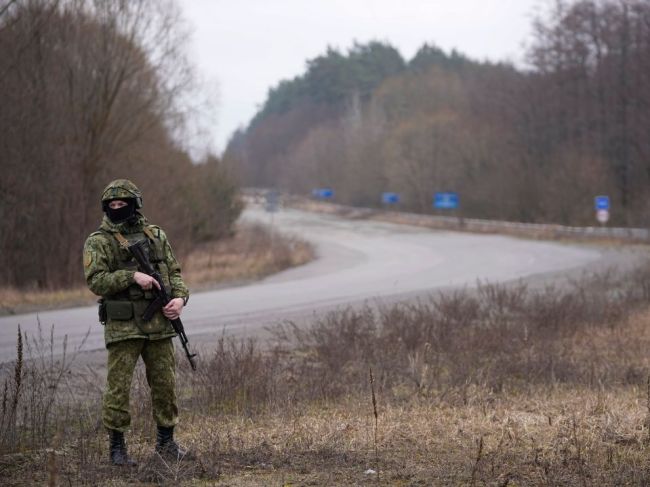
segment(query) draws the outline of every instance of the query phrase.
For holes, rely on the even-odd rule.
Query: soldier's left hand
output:
[[[184,302],[182,298],[175,298],[170,300],[168,304],[162,309],[163,315],[170,320],[177,319],[180,315],[184,306]]]

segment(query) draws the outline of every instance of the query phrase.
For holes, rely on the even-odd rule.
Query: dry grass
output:
[[[343,485],[374,484],[375,475],[365,473],[369,468],[378,471],[382,485],[469,485],[473,481],[479,485],[643,485],[650,481],[650,463],[647,459],[647,431],[643,426],[645,414],[645,390],[627,386],[606,391],[558,385],[500,394],[478,387],[455,391],[448,400],[414,398],[406,402],[380,404],[379,463],[375,460],[372,408],[367,398],[348,399],[335,404],[310,406],[253,418],[231,415],[216,420],[210,417],[195,421],[184,433],[185,441],[206,447],[211,461],[221,468],[221,485]]]
[[[301,265],[313,259],[313,249],[308,243],[300,239],[272,232],[267,226],[259,225],[239,225],[233,237],[203,244],[192,251],[184,261],[183,274],[186,281],[192,290],[197,290],[246,282],[263,277],[290,267]],[[10,288],[0,288],[0,314],[14,314],[36,310],[93,304],[97,298],[85,286],[81,288],[49,291],[29,290],[18,290]]]
[[[14,314],[35,309],[44,309],[68,306],[82,305],[91,303],[97,299],[87,288],[81,288],[51,291],[35,290],[19,290],[12,288],[0,288],[0,315],[5,314]]]
[[[364,473],[371,469],[379,472],[381,485],[470,485],[472,477],[477,485],[646,485],[650,480],[647,439],[645,389],[637,387],[618,387],[602,391],[579,386],[532,386],[529,390],[498,394],[488,389],[473,387],[455,391],[445,400],[416,398],[400,403],[390,401],[379,404],[378,456],[374,453],[373,416],[369,398],[360,396],[326,404],[312,404],[250,416],[241,414],[197,415],[186,419],[178,436],[181,442],[199,452],[199,461],[171,465],[160,464],[151,453],[153,438],[132,434],[130,448],[142,466],[133,473],[106,465],[104,435],[95,433],[83,446],[78,442],[25,454],[4,455],[0,461],[0,468],[8,483],[29,485],[49,478],[48,453],[54,451],[58,480],[73,483],[120,485],[161,481],[191,485],[373,485],[376,475]],[[77,452],[86,447],[85,462]],[[477,458],[478,446],[482,438],[482,454]]]
[[[184,277],[192,287],[206,287],[220,284],[257,279],[290,267],[302,265],[313,259],[313,248],[306,242],[297,238],[280,234],[271,230],[267,226],[259,224],[245,224],[238,227],[234,237],[202,245],[192,252],[186,262],[183,271]]]
[[[112,484],[257,485],[646,485],[650,484],[649,435],[650,393],[647,382],[650,360],[649,270],[641,270],[624,276],[603,275],[586,278],[565,287],[533,291],[522,286],[508,287],[485,285],[476,292],[456,292],[413,303],[332,313],[318,319],[309,330],[300,330],[288,323],[276,331],[274,345],[261,347],[253,341],[221,340],[212,354],[204,354],[196,374],[179,358],[178,388],[181,410],[180,441],[198,453],[198,460],[171,465],[161,463],[152,453],[154,426],[151,419],[146,382],[139,369],[133,392],[133,430],[127,438],[141,466],[133,471],[111,468],[106,461],[106,438],[99,424],[99,391],[72,399],[60,381],[46,382],[61,393],[51,395],[47,426],[38,430],[43,406],[24,407],[36,382],[23,379],[48,373],[46,368],[33,372],[29,359],[21,367],[21,394],[15,409],[15,436],[1,441],[0,474],[8,483]],[[2,402],[13,404],[15,367],[7,369],[9,386]]]

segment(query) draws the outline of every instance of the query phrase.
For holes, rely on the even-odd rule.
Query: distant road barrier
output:
[[[503,221],[475,219],[408,213],[369,208],[352,207],[328,202],[314,201],[304,197],[284,194],[282,199],[285,206],[312,211],[331,214],[353,219],[369,219],[444,230],[463,231],[478,233],[494,233],[542,239],[569,238],[603,240],[619,240],[629,242],[650,243],[650,229],[644,228],[577,227],[554,224],[523,223]]]

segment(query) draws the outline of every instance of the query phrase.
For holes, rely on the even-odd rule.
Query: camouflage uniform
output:
[[[180,266],[162,229],[148,223],[144,216],[136,212],[134,222],[114,223],[105,215],[98,231],[92,233],[87,239],[84,246],[84,271],[87,284],[92,292],[103,297],[100,301],[100,319],[104,325],[105,344],[108,350],[108,368],[107,385],[103,400],[103,422],[107,429],[123,432],[130,427],[129,396],[133,373],[138,357],[142,357],[145,364],[147,381],[151,389],[153,416],[159,427],[173,427],[177,422],[177,410],[175,392],[175,360],[172,339],[175,335],[170,322],[158,310],[150,322],[144,322],[141,317],[153,296],[150,291],[143,291],[133,278],[138,265],[119,241],[132,243],[144,239],[148,242],[149,260],[160,273],[171,298],[186,298],[190,295],[181,277]],[[139,192],[132,182],[125,180],[116,180],[107,187],[102,197],[102,201],[134,197],[122,191],[129,184]]]

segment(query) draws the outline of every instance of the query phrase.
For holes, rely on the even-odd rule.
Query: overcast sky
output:
[[[355,40],[362,43],[372,40],[386,41],[396,47],[408,61],[424,42],[433,43],[447,50],[454,48],[476,59],[507,60],[517,63],[522,61],[525,42],[529,42],[533,15],[546,2],[541,0],[237,0],[180,0],[182,11],[192,33],[189,55],[212,93],[218,92],[218,107],[214,126],[210,127],[208,137],[214,150],[221,151],[232,133],[238,126],[245,126],[265,99],[268,89],[283,80],[304,73],[305,61],[325,52],[328,45],[346,51]]]

